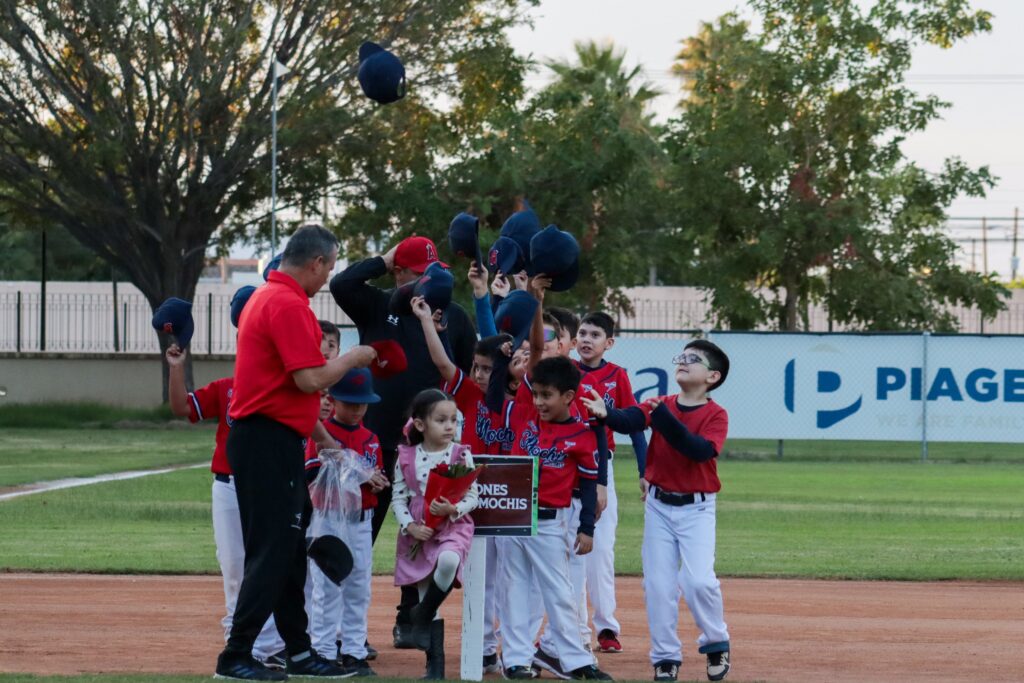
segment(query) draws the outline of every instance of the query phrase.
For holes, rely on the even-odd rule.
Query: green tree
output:
[[[948,105],[933,96],[920,96],[904,85],[913,47],[925,42],[947,48],[963,38],[990,30],[990,13],[972,10],[965,0],[877,0],[867,9],[853,0],[750,0],[762,26],[758,33],[732,12],[701,27],[698,35],[685,41],[675,70],[686,79],[682,116],[672,123],[668,143],[673,169],[673,203],[688,234],[678,271],[708,290],[718,320],[738,330],[765,324],[789,331],[805,326],[808,304],[823,301],[835,321],[855,327],[890,330],[955,328],[947,309],[950,304],[976,305],[987,318],[1002,308],[1004,291],[991,274],[968,273],[954,264],[955,244],[942,231],[946,209],[958,195],[982,196],[993,181],[987,168],[973,169],[954,157],[939,170],[931,173],[906,160],[901,144],[907,135],[923,130]]]

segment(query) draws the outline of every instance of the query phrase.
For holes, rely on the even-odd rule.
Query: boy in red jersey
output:
[[[630,433],[649,426],[653,429],[641,486],[646,501],[642,558],[645,598],[651,637],[650,659],[656,681],[676,681],[683,654],[677,632],[679,598],[682,593],[701,634],[698,638],[699,652],[707,655],[707,676],[712,682],[724,679],[729,672],[730,642],[724,614],[721,586],[714,572],[716,511],[716,496],[721,487],[715,463],[728,433],[728,417],[726,411],[707,395],[724,382],[729,372],[729,359],[718,346],[706,340],[695,340],[686,345],[682,353],[674,358],[679,394],[654,398],[637,407],[609,410],[601,396],[593,391],[586,402],[589,409],[617,432]]]
[[[367,368],[352,369],[327,392],[333,404],[333,414],[322,422],[339,449],[350,449],[367,466],[376,469],[373,477],[362,486],[362,511],[358,521],[350,523],[342,531],[343,539],[353,554],[353,570],[340,586],[334,584],[311,562],[312,590],[310,632],[313,646],[320,655],[328,659],[337,658],[346,671],[356,676],[375,676],[368,663],[367,633],[371,586],[372,554],[372,519],[377,502],[377,493],[390,484],[381,469],[381,453],[379,439],[361,423],[369,404],[379,402],[380,398],[373,390],[372,375]],[[306,465],[307,481],[315,479],[321,465],[315,444],[311,442],[307,445]],[[339,634],[341,643],[339,649],[337,642]]]

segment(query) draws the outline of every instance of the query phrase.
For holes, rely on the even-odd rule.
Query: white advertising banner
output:
[[[730,438],[881,440],[920,441],[926,429],[928,441],[946,441],[1024,443],[1024,337],[953,335],[766,334],[714,332],[710,338],[730,356],[731,368],[727,382],[711,395],[730,413]],[[607,359],[627,367],[637,400],[678,391],[671,361],[688,339],[656,339],[619,337]]]

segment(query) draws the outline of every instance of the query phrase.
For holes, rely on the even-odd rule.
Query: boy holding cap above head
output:
[[[373,390],[373,380],[369,369],[359,368],[350,371],[327,391],[333,408],[333,415],[322,422],[335,443],[335,448],[352,450],[366,466],[375,469],[373,477],[362,486],[362,512],[357,522],[351,523],[343,530],[342,539],[353,554],[353,570],[339,587],[329,580],[313,563],[311,567],[313,584],[310,629],[313,646],[321,656],[330,659],[337,658],[345,670],[356,676],[375,676],[367,661],[369,653],[367,647],[368,614],[371,592],[372,546],[372,521],[378,493],[391,485],[381,469],[380,443],[376,436],[361,423],[368,406],[380,402],[380,398]],[[321,464],[315,447],[310,443],[306,457],[307,481],[315,479]],[[340,635],[341,647],[336,646],[336,635]]]

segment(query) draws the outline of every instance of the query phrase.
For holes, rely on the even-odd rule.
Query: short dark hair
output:
[[[710,387],[709,391],[718,388],[726,379],[729,373],[730,363],[729,359],[725,352],[715,344],[710,341],[703,339],[699,339],[689,342],[683,349],[696,349],[702,351],[707,358],[711,370],[720,372],[720,379]]]
[[[319,257],[327,258],[339,245],[337,237],[332,233],[319,225],[309,224],[301,227],[291,236],[283,252],[282,263],[293,266],[302,266]]]
[[[599,328],[603,330],[609,339],[615,336],[616,327],[615,322],[609,314],[599,311],[586,314],[580,324],[588,324]]]
[[[560,307],[546,307],[546,312],[551,314],[559,323],[563,331],[567,331],[571,338],[576,338],[581,321],[578,315],[568,309]]]
[[[555,330],[556,338],[560,336],[563,329],[560,321],[549,311],[545,310],[542,315],[542,323],[550,326]]]
[[[436,388],[431,388],[419,392],[413,399],[409,409],[409,420],[417,419],[426,420],[432,412],[434,407],[441,402],[454,400],[448,393]],[[424,441],[424,434],[416,429],[414,425],[409,425],[407,435],[408,444],[416,446]]]
[[[323,335],[326,336],[334,336],[340,345],[340,331],[337,325],[332,322],[325,320],[318,320],[319,326]]]
[[[531,372],[531,385],[541,385],[551,387],[562,393],[569,391],[577,391],[581,380],[581,373],[572,361],[562,356],[556,356],[539,361]]]
[[[510,343],[514,340],[511,335],[505,333],[482,338],[476,342],[474,349],[474,355],[478,355],[492,357],[500,348],[506,342]]]

